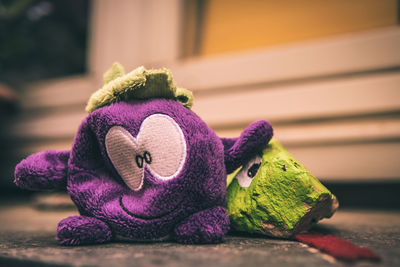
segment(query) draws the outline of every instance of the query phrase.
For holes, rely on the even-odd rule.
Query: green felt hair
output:
[[[193,96],[190,90],[182,88],[178,88],[175,84],[171,73],[167,68],[146,70],[144,67],[139,67],[129,73],[125,74],[123,66],[116,62],[112,66],[103,76],[104,86],[91,95],[85,110],[89,113],[99,108],[116,102],[137,99],[163,98],[176,100],[189,109],[193,104]]]

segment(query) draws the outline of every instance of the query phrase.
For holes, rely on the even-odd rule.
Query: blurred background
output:
[[[195,98],[194,110],[221,136],[236,136],[252,121],[265,118],[274,126],[276,138],[301,162],[336,194],[344,207],[400,208],[400,176],[400,33],[399,0],[183,0],[71,0],[67,1],[47,0],[0,0],[0,192],[3,197],[29,195],[29,192],[17,189],[12,183],[14,167],[23,158],[33,153],[48,149],[69,149],[80,122],[85,117],[84,106],[90,95],[102,85],[102,75],[114,61],[120,61],[128,72],[138,66],[170,68],[179,86],[193,90]]]

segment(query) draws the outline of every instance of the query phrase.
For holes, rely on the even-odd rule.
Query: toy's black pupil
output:
[[[247,173],[248,177],[252,178],[256,175],[258,170],[260,166],[260,163],[255,163],[248,169]]]
[[[188,99],[187,97],[183,95],[180,95],[177,97],[178,101],[179,101],[183,103],[185,103],[189,100]]]
[[[136,162],[138,167],[141,168],[143,167],[143,157],[139,155],[136,155]]]
[[[144,158],[146,162],[146,163],[151,164],[152,160],[151,155],[148,151],[145,151],[144,154]]]
[[[136,155],[136,163],[139,168],[142,168],[143,166],[143,162],[144,160],[147,164],[151,164],[152,160],[151,155],[148,151],[145,151],[143,155],[144,156],[138,155]]]

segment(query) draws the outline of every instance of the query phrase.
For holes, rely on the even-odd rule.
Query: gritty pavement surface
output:
[[[381,256],[383,260],[378,263],[363,261],[352,264],[334,260],[333,258],[294,241],[267,238],[259,235],[255,236],[236,234],[231,234],[227,236],[224,243],[215,245],[182,245],[171,242],[117,242],[99,245],[76,247],[67,247],[59,246],[54,239],[56,226],[58,221],[68,216],[75,215],[76,211],[39,211],[26,204],[10,205],[0,205],[0,266],[161,266],[204,266],[208,267],[217,266],[243,266],[247,267],[256,266],[372,266],[400,266],[400,212],[346,210],[337,212],[331,219],[322,221],[314,230],[338,236],[359,245],[368,247]]]

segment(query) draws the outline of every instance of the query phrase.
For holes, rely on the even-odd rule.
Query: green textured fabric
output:
[[[174,99],[182,103],[183,106],[190,108],[193,104],[193,95],[189,90],[182,88],[177,88],[174,82],[171,72],[167,68],[146,70],[144,67],[140,67],[126,74],[122,65],[118,63],[114,63],[112,67],[105,73],[103,78],[104,82],[104,86],[91,95],[85,110],[89,113],[101,107],[120,101],[125,101],[135,99],[142,99],[159,98]]]
[[[103,76],[103,83],[106,84],[119,77],[121,77],[125,74],[124,67],[119,63],[115,62],[110,69],[105,72]]]
[[[249,187],[245,188],[240,186],[236,178],[240,168],[229,176],[227,180],[228,184],[227,193],[228,205],[228,211],[232,227],[237,230],[253,233],[260,233],[276,237],[289,237],[297,232],[305,231],[320,219],[324,217],[330,217],[335,211],[337,207],[337,202],[335,196],[326,188],[306,169],[295,160],[274,138],[262,153],[262,162],[256,175],[253,179]]]

